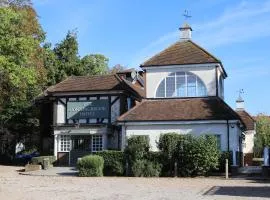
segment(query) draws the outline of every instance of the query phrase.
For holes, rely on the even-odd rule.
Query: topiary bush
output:
[[[87,155],[89,156],[85,156],[79,160],[78,159],[77,166],[77,167],[79,171],[79,176],[86,177],[99,176],[103,176],[104,161],[103,157],[102,157],[98,155]]]
[[[110,151],[106,151],[98,152],[95,154],[103,157],[104,161],[104,167],[103,172],[105,176],[122,176],[124,173],[125,160],[124,157],[124,152],[120,151],[108,150]]]

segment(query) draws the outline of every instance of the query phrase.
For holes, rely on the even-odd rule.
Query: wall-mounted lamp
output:
[[[231,128],[234,128],[236,126],[233,124],[231,124]]]

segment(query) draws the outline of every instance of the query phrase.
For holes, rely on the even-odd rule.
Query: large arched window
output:
[[[164,98],[167,97],[194,97],[207,96],[207,92],[206,88],[204,84],[199,77],[189,72],[177,72],[169,74],[165,79],[164,78],[161,82],[156,91],[156,97]]]

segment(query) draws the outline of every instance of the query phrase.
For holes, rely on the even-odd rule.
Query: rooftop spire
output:
[[[185,23],[179,28],[180,32],[180,39],[183,40],[190,40],[191,38],[191,33],[192,29],[188,23]],[[187,21],[187,19],[192,17],[193,16],[189,15],[187,10],[185,10],[183,16],[184,16],[186,21]]]

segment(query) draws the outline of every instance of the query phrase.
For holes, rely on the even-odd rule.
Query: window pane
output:
[[[176,76],[185,76],[185,72],[176,72]]]
[[[72,142],[70,142],[71,140],[69,135],[60,135],[60,151],[65,152],[70,151],[70,145],[71,147],[70,143]]]
[[[175,93],[175,77],[167,77],[166,80],[166,97],[170,97],[175,96],[174,91]]]
[[[156,93],[156,97],[165,97],[165,80],[163,80],[160,84],[158,88]]]
[[[176,77],[176,81],[177,95],[179,97],[185,97],[186,95],[186,85],[185,76],[178,76],[180,77]]]
[[[205,87],[202,81],[198,79],[197,80],[197,95],[200,96],[207,96],[206,88]]]
[[[102,151],[103,149],[102,135],[93,135],[92,138],[92,150],[93,152]]]
[[[187,88],[188,96],[192,97],[196,96],[196,76],[192,75],[188,75],[187,78]]]

